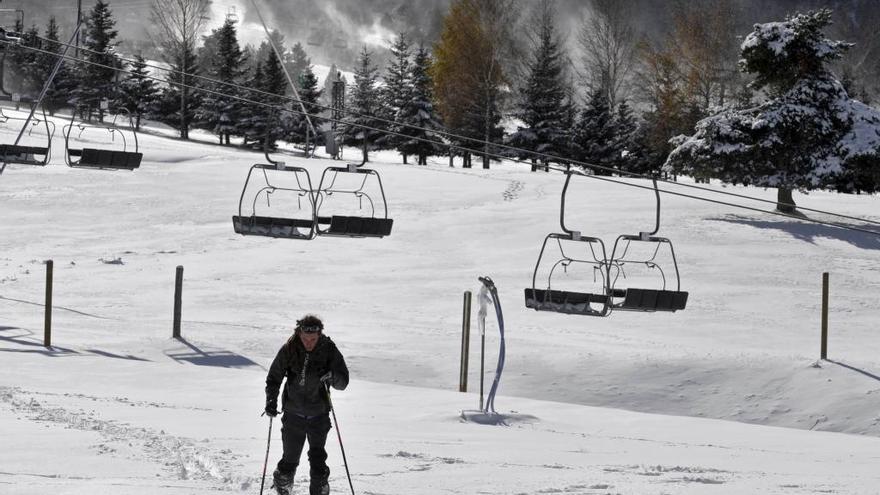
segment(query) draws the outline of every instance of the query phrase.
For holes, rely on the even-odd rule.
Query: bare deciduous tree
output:
[[[620,101],[624,99],[628,90],[629,78],[633,65],[636,42],[636,34],[631,22],[631,3],[617,0],[590,0],[590,8],[579,35],[579,43],[584,52],[583,61],[586,72],[586,82],[590,92],[601,91],[605,94],[610,108],[615,109]]]
[[[196,43],[199,35],[205,27],[208,17],[211,0],[154,0],[151,12],[152,20],[157,31],[154,35],[158,39],[164,61],[184,72],[173,79],[180,83],[180,131],[182,139],[188,138],[187,106],[189,95],[189,88],[192,84],[192,78],[187,75],[188,68],[195,66]]]
[[[670,44],[675,53],[687,82],[689,95],[702,112],[709,113],[713,105],[723,106],[727,103],[740,75],[737,64],[739,57],[739,43],[737,35],[742,28],[740,11],[733,0],[691,1],[677,0],[672,4],[673,14],[673,30]]]

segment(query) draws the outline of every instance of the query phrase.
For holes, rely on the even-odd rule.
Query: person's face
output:
[[[310,332],[301,331],[299,334],[301,342],[302,342],[306,350],[307,351],[311,352],[314,348],[318,340],[320,335],[320,331],[308,333]]]

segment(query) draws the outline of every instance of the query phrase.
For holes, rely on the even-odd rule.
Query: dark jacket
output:
[[[349,381],[349,373],[343,356],[330,338],[322,333],[312,352],[306,351],[296,332],[280,349],[270,367],[266,380],[266,391],[267,401],[277,400],[279,390],[285,377],[287,378],[281,401],[282,411],[307,416],[315,416],[329,412],[329,403],[320,377],[329,371],[333,371],[333,378],[330,384],[334,389],[345,390]]]

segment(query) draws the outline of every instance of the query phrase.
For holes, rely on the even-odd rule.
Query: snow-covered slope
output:
[[[230,225],[249,165],[262,160],[259,154],[142,134],[143,166],[133,173],[75,170],[59,165],[64,143],[54,141],[55,163],[41,169],[10,165],[0,179],[0,439],[0,493],[145,493],[258,492],[268,424],[261,418],[264,369],[303,312],[318,312],[345,355],[353,374],[352,386],[334,398],[357,493],[813,493],[876,493],[880,419],[880,361],[876,358],[880,238],[664,195],[660,233],[674,241],[689,308],[674,314],[615,313],[607,319],[538,313],[522,307],[543,236],[559,230],[558,213],[562,177],[511,164],[493,165],[493,170],[449,168],[443,158],[426,167],[403,166],[392,152],[379,154],[372,165],[381,172],[395,231],[385,240],[320,238],[310,242],[240,237]],[[479,338],[471,337],[470,394],[457,391],[463,290],[476,290],[479,275],[490,275],[499,287],[507,331],[507,361],[496,406],[511,417],[507,428],[460,422],[459,411],[478,407]],[[616,235],[651,228],[654,201],[650,191],[583,179],[572,184],[569,223],[610,243]],[[798,197],[800,205],[879,220],[880,197],[816,193]],[[831,272],[830,360],[817,363],[822,271]],[[42,348],[44,259],[55,260],[53,349]],[[170,339],[175,266],[184,265],[183,343]],[[337,494],[348,490],[337,447],[331,445],[331,482]],[[284,161],[308,167],[315,182],[330,160],[286,157]],[[499,339],[492,323],[487,339],[487,380],[491,380]],[[776,191],[714,187],[773,200]],[[16,129],[7,124],[0,131],[3,142],[11,142]],[[279,456],[276,425],[271,465]]]

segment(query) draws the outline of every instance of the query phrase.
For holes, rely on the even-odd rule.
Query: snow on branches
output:
[[[830,21],[830,12],[824,11],[797,15],[785,22],[757,25],[742,46],[742,68],[757,75],[755,86],[770,85],[769,98],[757,107],[741,110],[729,109],[700,121],[692,136],[678,136],[671,141],[675,148],[665,164],[666,171],[720,179],[725,182],[803,190],[826,188],[844,192],[875,191],[880,189],[880,112],[849,97],[843,86],[823,65],[840,54],[849,44],[825,39],[820,32]]]

